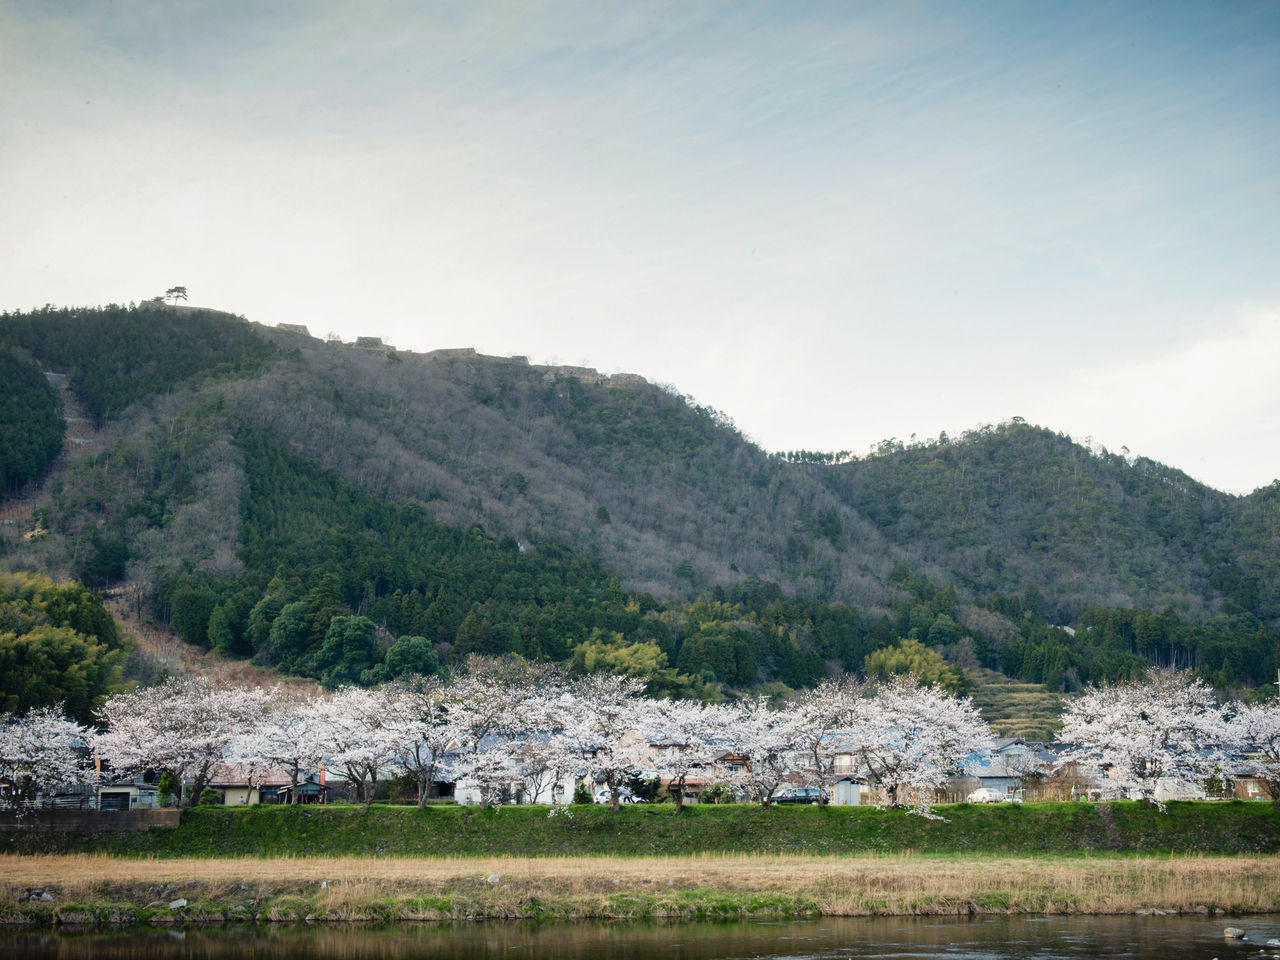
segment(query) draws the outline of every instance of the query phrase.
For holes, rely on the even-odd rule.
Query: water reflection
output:
[[[394,960],[441,958],[527,960],[745,960],[759,957],[780,960],[824,960],[828,958],[963,958],[967,960],[1026,960],[1095,957],[1173,960],[1258,956],[1258,946],[1268,937],[1280,937],[1280,915],[1231,921],[1204,917],[993,917],[965,920],[894,918],[868,919],[830,919],[808,922],[696,924],[626,923],[530,924],[526,923],[400,924],[387,926],[279,925],[97,931],[0,930],[0,960],[15,958],[191,960],[224,960],[248,956],[278,960]],[[1250,943],[1224,942],[1222,928],[1232,923],[1250,931]]]

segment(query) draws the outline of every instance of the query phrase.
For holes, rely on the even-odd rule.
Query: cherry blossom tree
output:
[[[731,720],[730,741],[734,749],[745,758],[745,767],[736,773],[733,779],[766,807],[770,806],[774,795],[786,780],[797,769],[796,744],[796,720],[789,712],[772,709],[767,698],[759,697],[742,704]]]
[[[372,803],[379,777],[396,769],[396,759],[399,745],[395,729],[386,721],[390,712],[386,698],[381,692],[354,687],[343,687],[329,697],[316,699],[309,704],[306,711],[322,732],[321,749],[327,763],[342,769],[347,779],[356,786],[358,800],[363,803],[367,812]]]
[[[806,781],[819,786],[820,805],[826,806],[835,783],[839,780],[838,760],[847,750],[845,743],[863,692],[863,686],[848,676],[821,682],[817,687],[801,692],[787,707],[792,716],[792,742],[796,769]]]
[[[644,713],[653,702],[640,698],[645,683],[637,679],[607,674],[592,674],[581,678],[573,684],[565,701],[565,736],[572,749],[583,757],[584,772],[595,782],[609,788],[611,809],[618,810],[621,799],[621,789],[629,773],[650,766],[652,762],[646,739],[638,732],[646,726]]]
[[[522,776],[516,760],[506,743],[501,743],[489,748],[481,749],[468,756],[465,773],[459,780],[464,785],[474,787],[480,795],[482,809],[500,801],[505,792],[522,784]]]
[[[880,685],[873,695],[858,700],[846,733],[847,745],[879,786],[891,806],[911,806],[925,811],[933,794],[966,757],[990,748],[992,742],[988,728],[969,698],[958,698],[937,685],[925,686],[909,675],[899,675]]]
[[[59,705],[31,710],[25,715],[0,714],[0,779],[12,783],[12,792],[3,799],[20,806],[34,801],[37,793],[61,786],[92,784],[96,782],[97,776],[88,747],[91,737],[90,730],[63,716],[63,706]]]
[[[250,769],[250,780],[260,780],[269,770],[278,769],[288,772],[292,786],[290,804],[299,803],[299,787],[307,771],[317,769],[324,763],[325,722],[322,712],[315,710],[312,698],[287,694],[274,689],[261,718],[248,729],[233,737],[229,745],[230,758],[245,764]]]
[[[383,686],[382,692],[387,710],[385,722],[395,746],[394,760],[397,767],[416,780],[418,807],[423,808],[448,754],[459,742],[459,731],[449,712],[449,694],[444,684],[436,676],[407,675]]]
[[[553,807],[558,807],[564,798],[561,784],[569,777],[577,773],[583,766],[582,759],[562,731],[543,731],[523,737],[514,748],[512,755],[519,776],[525,787],[530,802],[541,802],[543,798],[548,799]]]
[[[579,773],[583,768],[583,758],[567,733],[567,723],[575,714],[573,697],[558,677],[548,676],[532,690],[521,705],[525,728],[518,732],[512,743],[512,754],[530,801],[537,802],[545,796],[557,809],[562,799],[562,785],[566,779]]]
[[[1258,779],[1270,800],[1280,805],[1280,702],[1272,701],[1267,703],[1237,706],[1232,724],[1231,742],[1250,758]]]
[[[489,736],[524,727],[528,723],[523,708],[537,684],[545,678],[545,671],[514,658],[490,659],[473,655],[468,658],[460,675],[450,684],[447,694],[447,709],[459,731],[464,748],[475,752]]]
[[[524,735],[538,719],[530,714],[530,705],[540,687],[553,682],[550,672],[512,657],[495,659],[472,656],[467,660],[462,673],[450,686],[447,695],[448,715],[456,733],[457,749],[449,758],[451,776],[458,782],[473,784],[479,788],[482,806],[487,806],[496,793],[483,787],[496,776],[493,753],[505,752],[509,757]]]
[[[1185,673],[1160,672],[1145,680],[1089,689],[1067,706],[1058,740],[1070,748],[1060,755],[1059,764],[1073,763],[1082,768],[1106,773],[1117,786],[1130,789],[1140,799],[1162,806],[1156,795],[1162,780],[1187,784],[1203,782],[1220,773],[1232,732],[1209,687]]]
[[[159,685],[109,697],[97,715],[107,729],[96,737],[94,744],[99,756],[118,771],[171,770],[179,783],[180,799],[193,806],[208,783],[213,767],[227,756],[232,739],[260,721],[270,694],[263,688],[239,688],[197,677],[172,678]]]
[[[716,757],[726,749],[727,714],[724,708],[683,700],[657,702],[648,715],[644,733],[655,752],[652,764],[660,776],[667,780],[668,788],[678,810],[682,809],[686,785],[689,778],[713,769]]]

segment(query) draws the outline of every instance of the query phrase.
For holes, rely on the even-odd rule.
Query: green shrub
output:
[[[158,802],[161,807],[170,807],[174,805],[175,801],[175,780],[171,771],[166,770],[161,773],[158,785]]]
[[[714,784],[700,792],[698,798],[700,804],[723,804],[732,803],[734,799],[731,791],[727,785],[723,784]]]

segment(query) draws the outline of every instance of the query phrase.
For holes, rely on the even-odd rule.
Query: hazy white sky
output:
[[[416,351],[459,346],[642,374],[724,411],[766,449],[866,449],[882,439],[935,436],[1014,416],[1165,462],[1219,488],[1243,493],[1280,477],[1280,12],[1277,2],[664,2],[245,2],[0,0],[0,309],[138,301],[184,283],[194,304],[223,308],[265,323],[306,323],[316,335],[374,335]]]

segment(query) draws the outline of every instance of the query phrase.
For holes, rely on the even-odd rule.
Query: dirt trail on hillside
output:
[[[269,686],[278,684],[296,689],[317,690],[316,683],[295,678],[284,678],[244,661],[201,650],[182,641],[165,625],[141,619],[128,582],[99,595],[122,627],[122,631],[137,653],[160,669],[176,675],[202,675],[220,682],[241,686]],[[70,464],[100,452],[104,446],[101,434],[88,410],[70,388],[68,374],[45,372],[45,376],[60,396],[66,426],[62,451],[52,469],[39,484],[34,484],[21,496],[0,502],[0,527],[27,537],[36,536],[36,513],[50,478]]]
[[[313,681],[292,677],[283,677],[245,661],[202,650],[183,641],[164,625],[137,619],[122,591],[112,591],[101,598],[122,627],[124,634],[132,643],[136,652],[162,669],[176,675],[200,675],[228,685],[253,687],[278,685],[297,690],[310,692],[320,690]]]
[[[62,451],[53,467],[41,482],[30,484],[22,495],[0,502],[0,526],[18,531],[27,538],[37,535],[35,513],[46,483],[59,466],[97,452],[101,447],[99,432],[88,412],[69,388],[68,376],[64,374],[45,372],[45,376],[61,398],[65,429]]]

